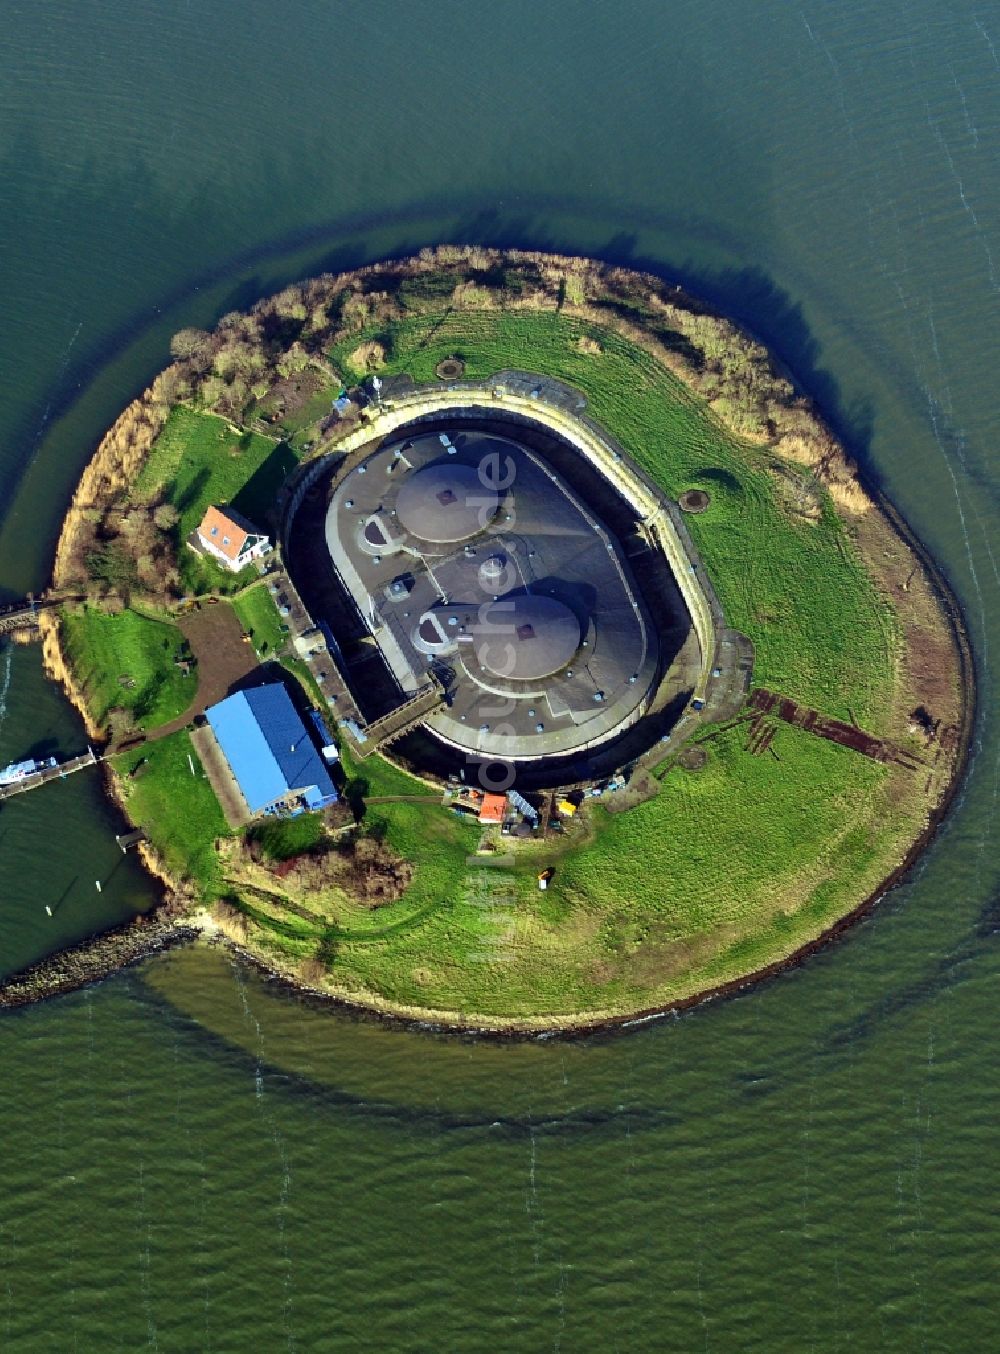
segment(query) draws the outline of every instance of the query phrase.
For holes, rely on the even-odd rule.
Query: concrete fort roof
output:
[[[531,761],[597,744],[642,715],[658,673],[659,641],[618,539],[543,457],[517,438],[515,428],[496,424],[489,428],[448,427],[455,455],[441,458],[441,441],[432,429],[414,428],[396,442],[385,443],[338,479],[325,518],[325,538],[340,584],[348,591],[401,693],[419,691],[432,670],[446,685],[446,700],[422,722],[439,740],[463,750]],[[478,471],[498,466],[505,479],[495,513],[484,527],[475,508],[474,534],[452,543],[433,543],[406,529],[404,492],[441,466],[481,501],[489,493]],[[398,545],[375,552],[361,541],[359,528],[375,514]],[[491,609],[514,599],[513,656],[493,641],[510,628],[511,614]],[[502,627],[491,635],[482,625],[486,616]],[[500,701],[506,711],[501,719],[494,714]]]
[[[292,793],[302,793],[309,807],[318,808],[337,797],[330,775],[283,684],[279,682],[238,692],[206,710],[206,718],[252,813],[257,813]]]
[[[512,681],[536,681],[552,675],[567,665],[579,649],[582,636],[578,619],[568,606],[553,596],[520,593],[499,598],[480,614],[479,623],[473,632],[477,658],[481,666],[492,675]]]
[[[430,464],[401,484],[396,501],[396,512],[403,528],[417,538],[435,544],[460,542],[478,534],[489,524],[499,505],[499,493],[485,485],[476,466],[449,460]]]

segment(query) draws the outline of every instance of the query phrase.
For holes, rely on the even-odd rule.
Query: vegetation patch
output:
[[[414,864],[392,849],[381,834],[354,831],[344,839],[334,842],[324,838],[317,815],[304,815],[309,827],[296,849],[291,849],[288,838],[275,839],[274,834],[248,833],[240,856],[230,853],[228,870],[231,881],[235,872],[263,864],[271,886],[292,899],[302,899],[313,905],[332,894],[338,903],[342,898],[370,909],[384,907],[402,897],[414,874]]]
[[[145,829],[164,868],[191,896],[212,903],[225,930],[269,963],[337,996],[407,1013],[483,1024],[545,1026],[600,1020],[681,1001],[794,955],[859,905],[905,860],[948,790],[962,751],[966,715],[958,643],[928,572],[859,485],[852,467],[804,399],[750,337],[661,281],[583,260],[483,250],[445,249],[336,278],[314,278],[222,323],[214,334],[186,330],[174,342],[175,364],[110,432],[85,476],[58,549],[56,583],[86,589],[92,605],[63,617],[63,655],[93,713],[124,707],[146,728],[184,709],[179,639],[168,610],[184,592],[205,598],[228,589],[241,626],[262,658],[276,658],[320,709],[325,701],[306,664],[286,651],[286,634],[266,585],[226,575],[182,546],[209,502],[229,502],[267,530],[279,488],[305,448],[320,455],[358,426],[369,372],[432,384],[457,360],[466,380],[486,379],[509,367],[557,377],[584,393],[588,411],[668,494],[692,509],[685,521],[731,624],[755,642],[754,682],[826,717],[858,725],[904,754],[885,764],[780,720],[703,728],[678,759],[667,757],[617,813],[587,799],[564,832],[482,853],[480,825],[447,809],[438,791],[377,754],[356,765],[342,747],[345,813],[335,822],[311,815],[230,835],[185,730],[113,759],[115,786],[131,819]],[[330,403],[346,388],[353,412],[331,414]]]
[[[161,499],[176,509],[177,519],[172,531],[182,587],[188,593],[234,592],[256,577],[251,567],[234,576],[212,560],[185,548],[185,542],[200,522],[209,504],[228,504],[264,530],[272,523],[279,489],[297,462],[289,445],[251,431],[235,431],[224,419],[180,406],[171,413],[136,484],[133,497],[140,502]]]
[[[131,609],[111,614],[88,604],[66,610],[61,623],[65,655],[83,689],[91,716],[98,725],[115,724],[120,732],[129,723],[141,729],[153,728],[184,712],[196,692],[197,672],[189,646],[177,626],[168,617],[148,615]]]
[[[265,583],[261,582],[249,588],[233,600],[233,607],[243,627],[261,658],[273,658],[287,643],[287,628],[280,615],[274,600]]]
[[[159,741],[146,743],[139,749],[115,757],[110,764],[117,797],[134,823],[142,827],[169,874],[202,902],[222,893],[221,873],[216,843],[230,835],[222,811],[203,771],[187,730],[182,730]]]

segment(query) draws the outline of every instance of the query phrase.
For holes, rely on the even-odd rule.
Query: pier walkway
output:
[[[423,686],[403,703],[372,723],[363,727],[364,741],[359,742],[352,736],[352,749],[356,757],[362,759],[408,733],[444,702],[444,692],[436,681]],[[352,734],[348,724],[344,732]]]
[[[63,779],[67,776],[99,762],[101,758],[92,750],[89,746],[86,752],[54,767],[47,767],[20,780],[7,785],[0,785],[0,801],[32,790],[57,779]]]
[[[0,608],[0,635],[17,631],[36,631],[38,626],[39,611],[60,606],[67,602],[82,600],[78,594],[59,594],[43,598],[35,598],[30,595],[25,599]]]

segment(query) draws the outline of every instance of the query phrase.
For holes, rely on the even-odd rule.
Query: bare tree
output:
[[[187,361],[193,360],[198,361],[207,360],[210,355],[213,344],[211,336],[205,331],[197,328],[185,328],[176,333],[171,340],[170,347],[171,354],[176,358]]]

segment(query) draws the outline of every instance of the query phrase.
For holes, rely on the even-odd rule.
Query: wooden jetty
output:
[[[39,614],[42,610],[60,606],[67,602],[82,600],[78,594],[54,594],[41,598],[36,598],[30,595],[25,599],[0,608],[0,635],[21,631],[38,633]]]
[[[127,854],[128,850],[133,846],[144,840],[148,840],[145,830],[140,828],[123,834],[116,834],[115,840],[123,854]]]
[[[67,776],[99,762],[101,759],[89,745],[86,752],[54,767],[47,767],[13,783],[0,785],[0,801],[32,790],[57,779],[63,779]]]

